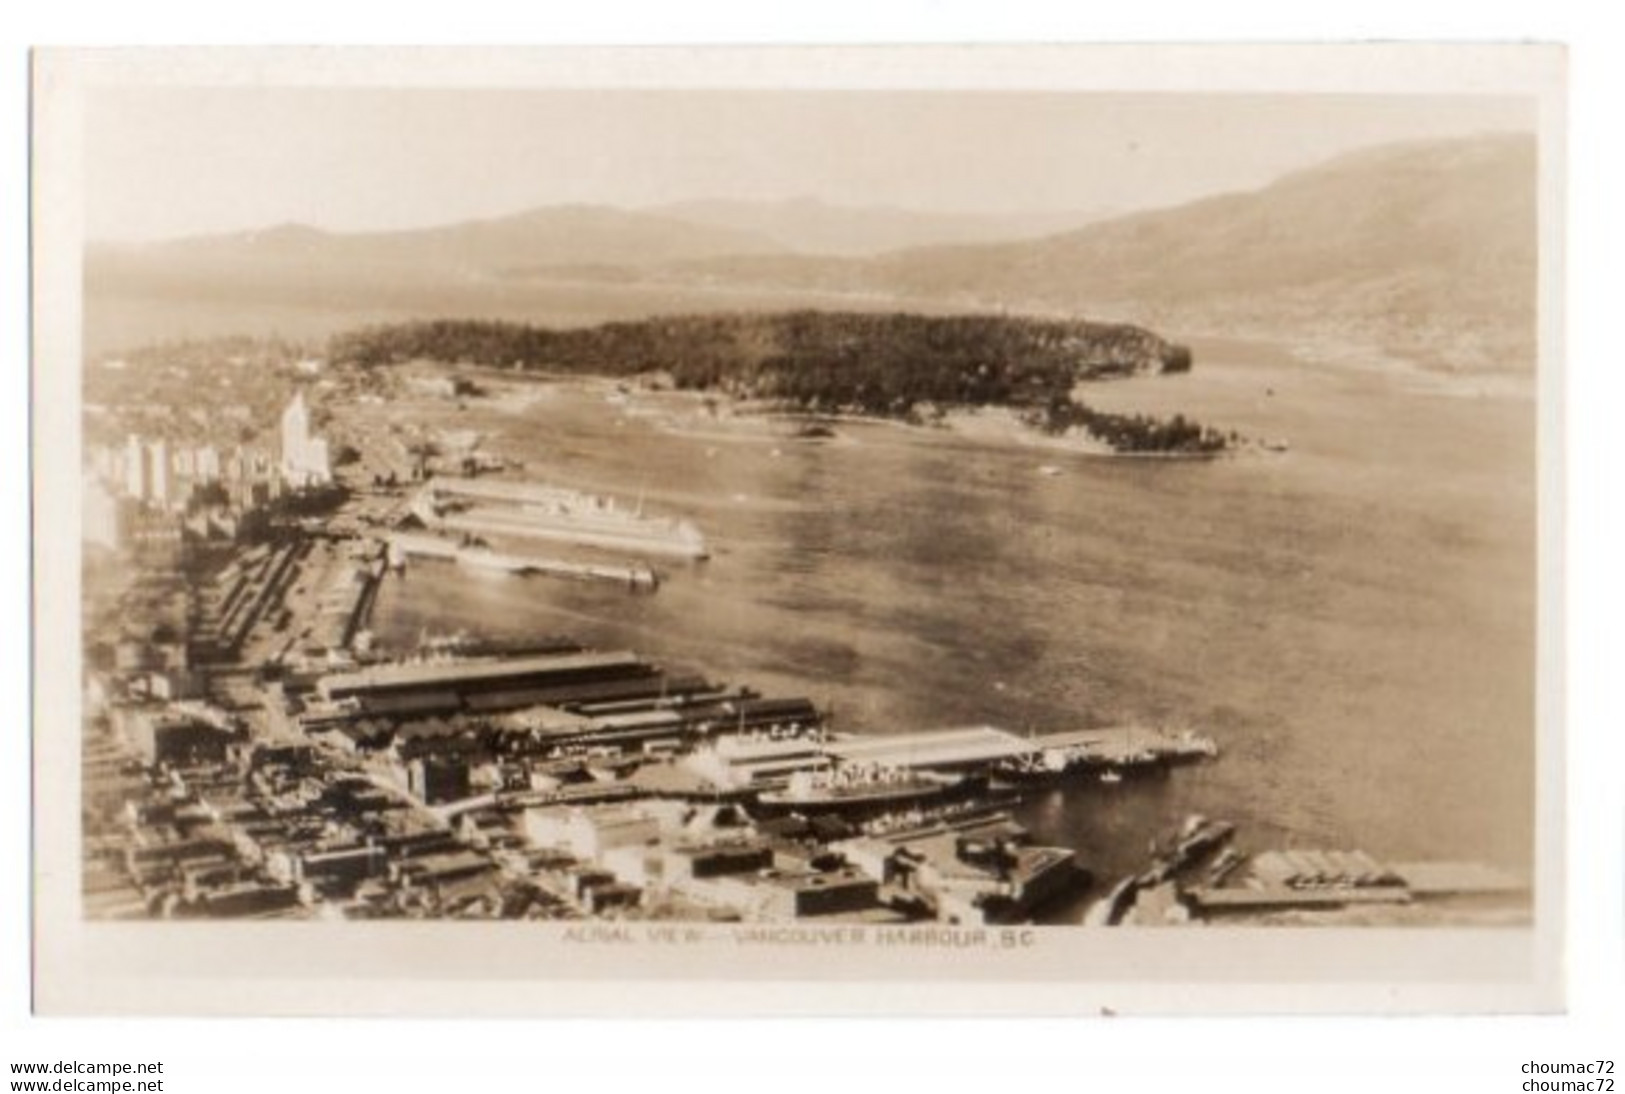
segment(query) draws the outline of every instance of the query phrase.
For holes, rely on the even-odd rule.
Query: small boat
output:
[[[1115,769],[1110,769],[1099,775],[1099,781],[1104,784],[1110,785],[1114,785],[1122,782],[1123,776]]]
[[[1245,857],[1233,847],[1225,847],[1208,868],[1208,883],[1211,887],[1220,885],[1244,863]]]
[[[1058,476],[1061,472],[1061,468],[1052,464],[1047,464],[1039,467],[1038,472],[1042,475],[1050,477]]]
[[[1177,868],[1183,868],[1192,864],[1217,848],[1223,847],[1233,836],[1236,827],[1230,822],[1201,820],[1193,816],[1192,820],[1199,820],[1193,827],[1189,819],[1173,851],[1172,862]]]
[[[1123,916],[1133,902],[1140,886],[1140,879],[1131,875],[1119,881],[1107,895],[1090,907],[1083,920],[1084,926],[1114,926],[1120,923]]]

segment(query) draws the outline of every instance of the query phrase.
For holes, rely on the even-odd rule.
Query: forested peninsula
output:
[[[327,352],[333,363],[373,369],[419,360],[540,372],[627,378],[663,372],[678,389],[714,393],[812,415],[859,415],[926,424],[956,410],[1008,407],[1028,426],[1052,435],[1083,434],[1122,453],[1210,454],[1226,448],[1226,435],[1185,419],[1097,412],[1074,397],[1079,383],[1113,377],[1184,372],[1193,367],[1191,351],[1137,326],[991,315],[930,316],[906,314],[798,311],[781,313],[680,316],[562,329],[488,320],[436,320],[377,326],[334,336]]]

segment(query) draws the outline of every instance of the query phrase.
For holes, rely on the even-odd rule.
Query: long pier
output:
[[[572,579],[614,582],[634,589],[653,590],[659,587],[658,576],[649,566],[638,564],[624,566],[583,562],[491,551],[480,547],[465,546],[439,537],[396,534],[387,541],[391,565],[401,566],[410,557],[441,559],[476,569],[523,575],[538,574]]]

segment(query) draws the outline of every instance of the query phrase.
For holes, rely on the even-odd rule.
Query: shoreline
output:
[[[1219,451],[1153,451],[1118,450],[1097,439],[1082,435],[1051,435],[1021,422],[1014,407],[998,406],[953,409],[933,421],[916,422],[864,414],[808,412],[760,404],[738,407],[723,403],[717,411],[706,411],[707,400],[718,401],[718,396],[706,392],[640,389],[624,390],[625,382],[603,377],[552,374],[525,378],[503,373],[503,388],[482,398],[489,408],[506,413],[521,413],[547,399],[542,393],[521,390],[532,385],[551,385],[618,410],[627,419],[641,421],[662,432],[692,440],[726,443],[850,443],[851,438],[838,431],[825,436],[807,434],[807,428],[890,429],[902,436],[944,438],[979,445],[1020,448],[1094,460],[1126,460],[1168,462],[1209,462],[1247,452],[1255,445],[1235,445]]]
[[[1202,406],[1157,406],[1161,399],[1114,399],[1118,392],[1147,391],[1149,381],[1177,383],[1182,377],[1134,376],[1082,382],[1076,398],[1119,414],[1145,413],[1161,417],[1183,412],[1227,434],[1234,424],[1243,434],[1220,451],[1120,451],[1090,436],[1049,434],[1018,421],[1016,409],[1002,406],[950,409],[940,419],[914,422],[879,416],[809,412],[761,403],[736,403],[725,394],[643,386],[640,380],[554,371],[529,372],[442,363],[437,368],[484,382],[489,390],[474,402],[506,416],[519,416],[560,396],[603,405],[601,410],[701,444],[761,444],[812,443],[834,445],[861,443],[860,429],[886,428],[898,436],[1030,452],[1057,458],[1167,463],[1213,462],[1222,459],[1282,457],[1292,452],[1291,439],[1255,431],[1205,412]],[[1357,346],[1299,337],[1273,341],[1229,333],[1179,334],[1198,353],[1198,375],[1221,376],[1249,363],[1390,386],[1409,396],[1424,398],[1517,400],[1531,398],[1538,392],[1539,376],[1516,373],[1475,374],[1443,373],[1391,355],[1366,355]],[[820,426],[836,430],[832,436],[808,435],[807,430]],[[1089,389],[1099,389],[1099,404],[1090,398]]]
[[[671,434],[696,439],[747,440],[840,443],[842,435],[810,436],[799,431],[809,426],[873,428],[891,429],[904,436],[945,438],[981,445],[1029,449],[1097,460],[1152,460],[1162,462],[1205,462],[1236,454],[1238,447],[1213,452],[1117,450],[1092,437],[1047,434],[1021,422],[1012,408],[992,406],[955,410],[934,421],[918,423],[878,416],[792,412],[773,410],[737,412],[724,419],[714,419],[706,424],[736,426],[731,432],[727,427],[711,430],[682,423],[675,414],[659,411],[645,411],[636,416],[658,422],[658,427]]]

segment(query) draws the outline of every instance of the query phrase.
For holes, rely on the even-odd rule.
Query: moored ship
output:
[[[1124,775],[1165,771],[1170,766],[1215,758],[1219,752],[1215,741],[1187,730],[1172,734],[1144,727],[1129,726],[1057,733],[1029,739],[1030,748],[995,763],[992,770],[995,783],[1015,787],[1050,785],[1091,774],[1108,784],[1120,782]]]
[[[508,574],[523,575],[537,574],[581,580],[607,581],[625,585],[635,590],[653,590],[658,588],[660,578],[647,564],[611,564],[584,562],[494,551],[484,543],[468,542],[460,543],[431,536],[397,533],[388,539],[388,564],[397,570],[404,570],[408,558],[414,556],[452,561],[477,573],[500,575]]]
[[[698,560],[709,556],[705,538],[692,521],[644,514],[640,504],[635,510],[622,507],[615,499],[546,484],[438,477],[426,482],[412,503],[411,512],[425,527],[464,534],[521,537],[642,555],[652,554]]]
[[[986,780],[963,776],[884,770],[843,768],[830,772],[797,772],[783,790],[763,792],[757,799],[763,814],[799,813],[805,815],[870,815],[902,808],[937,805],[963,798],[986,786]]]

